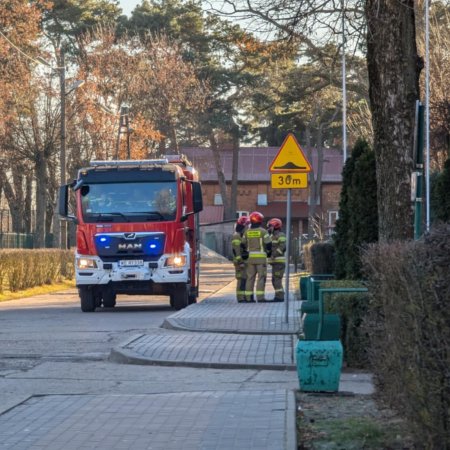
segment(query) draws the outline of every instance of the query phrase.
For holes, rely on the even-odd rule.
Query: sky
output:
[[[130,15],[132,11],[135,7],[136,5],[141,3],[141,0],[119,0],[119,4],[122,9],[124,14],[129,15]]]

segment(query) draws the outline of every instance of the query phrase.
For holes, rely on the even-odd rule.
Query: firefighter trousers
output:
[[[247,274],[246,263],[240,262],[242,263],[234,263],[235,271],[235,277],[237,281],[236,284],[236,297],[239,302],[245,300],[245,290],[246,286]]]
[[[267,263],[255,263],[249,262],[247,265],[247,278],[246,282],[245,293],[247,301],[251,300],[253,297],[254,290],[255,288],[256,300],[265,300],[265,288],[267,273]],[[256,281],[256,290],[255,287],[255,279]]]
[[[275,300],[284,300],[284,291],[282,281],[284,275],[285,269],[285,263],[272,263],[272,284],[275,291]]]

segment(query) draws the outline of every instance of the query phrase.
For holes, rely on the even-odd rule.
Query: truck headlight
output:
[[[186,256],[184,255],[174,255],[168,257],[165,262],[165,267],[180,267],[185,266],[186,262]]]
[[[83,258],[77,258],[76,264],[78,269],[93,269],[97,268],[97,263],[95,259],[82,257]]]

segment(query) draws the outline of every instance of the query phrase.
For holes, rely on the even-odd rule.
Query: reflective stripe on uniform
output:
[[[254,252],[249,252],[249,258],[265,258],[267,257],[266,253]]]

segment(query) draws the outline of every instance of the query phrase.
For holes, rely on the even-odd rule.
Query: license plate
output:
[[[144,261],[142,259],[140,260],[120,260],[119,262],[119,266],[122,267],[131,267],[142,266],[144,265]]]

